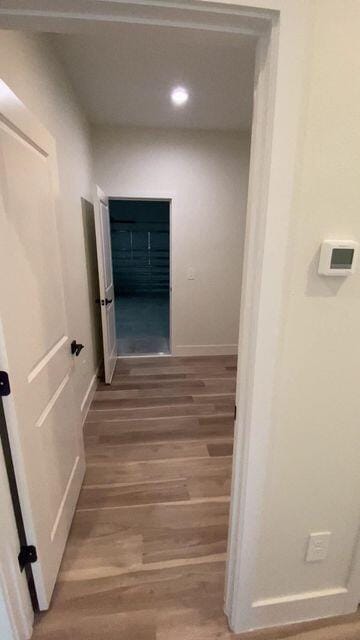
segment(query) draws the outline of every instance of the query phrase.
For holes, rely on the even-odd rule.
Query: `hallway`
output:
[[[177,640],[230,638],[223,610],[223,605],[232,451],[236,358],[231,356],[182,358],[169,357],[119,361],[111,388],[100,383],[85,425],[87,471],[54,594],[51,611],[39,615],[33,639],[60,640],[116,640]]]

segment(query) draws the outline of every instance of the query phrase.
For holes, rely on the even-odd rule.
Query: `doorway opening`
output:
[[[124,363],[118,363],[118,376],[117,381],[112,390],[100,388],[88,419],[86,427],[86,433],[89,437],[89,442],[97,445],[96,456],[103,456],[103,462],[109,454],[128,456],[127,460],[138,460],[140,455],[154,454],[155,460],[150,462],[158,468],[159,476],[150,481],[149,477],[138,480],[134,479],[133,485],[139,485],[143,481],[145,485],[151,484],[140,497],[144,503],[139,505],[139,489],[134,489],[134,499],[137,507],[142,507],[145,514],[149,504],[163,503],[165,491],[169,491],[167,500],[177,504],[181,507],[185,506],[188,520],[184,521],[183,514],[180,519],[186,526],[188,532],[190,555],[195,558],[194,567],[199,565],[198,574],[198,584],[201,588],[206,582],[206,575],[211,575],[211,583],[209,587],[209,595],[213,595],[212,605],[220,607],[220,628],[223,623],[222,610],[224,567],[219,558],[215,558],[215,565],[219,570],[215,582],[212,578],[214,570],[202,572],[202,563],[198,563],[196,558],[197,550],[193,548],[194,531],[191,525],[194,505],[198,510],[198,501],[200,501],[206,517],[215,518],[214,514],[208,514],[206,510],[218,509],[221,522],[225,523],[224,528],[214,525],[215,530],[215,536],[220,536],[220,543],[216,538],[214,546],[219,551],[226,549],[227,531],[227,516],[226,509],[230,487],[231,463],[230,466],[233,420],[233,400],[236,366],[233,361],[228,362],[228,351],[234,345],[224,341],[219,346],[216,342],[218,334],[213,341],[208,339],[204,332],[199,337],[205,341],[203,345],[197,334],[193,343],[189,344],[188,334],[184,331],[178,353],[185,357],[194,357],[190,370],[186,374],[180,365],[176,372],[164,373],[161,369],[153,374],[150,368],[150,376],[157,376],[153,382],[149,377],[149,368],[146,372],[148,378],[144,383],[141,379],[144,372],[141,367],[143,363],[131,363],[140,368],[135,373],[130,368],[130,373],[122,370]],[[115,483],[109,475],[105,478],[98,476],[91,480],[93,488],[85,487],[83,502],[79,507],[84,511],[91,510],[94,517],[98,519],[97,506],[109,505],[109,510],[104,512],[105,518],[110,517],[112,527],[114,520],[115,512],[112,507],[117,508],[123,499],[123,505],[128,499],[127,495],[131,470],[136,467],[130,464],[126,469],[126,481],[121,483],[118,476]],[[155,509],[159,515],[159,529],[164,528],[160,535],[155,537],[161,540],[161,549],[156,549],[156,544],[151,551],[151,542],[143,549],[142,556],[146,562],[156,562],[160,553],[164,554],[161,560],[175,559],[179,564],[183,559],[187,565],[187,559],[183,555],[183,534],[171,540],[173,529],[166,524],[166,518],[162,513],[163,507],[159,506]],[[224,210],[224,202],[222,198],[212,197],[216,210],[209,223],[200,228],[198,234],[194,234],[192,224],[188,225],[191,229],[191,235],[198,238],[199,242],[206,238],[212,241],[210,249],[205,255],[207,256],[206,265],[212,265],[221,247],[226,247],[226,255],[230,255],[227,243],[221,241],[217,232],[215,223],[221,219],[222,227],[229,229],[223,224]],[[187,163],[191,170],[191,187],[186,190],[196,202],[192,189],[195,183],[203,185],[203,192],[207,194],[211,191],[210,186],[218,184],[220,172],[214,170],[214,152],[208,149],[208,153],[202,153],[198,165]],[[101,304],[102,315],[106,317],[106,311],[114,313],[111,291],[112,281],[108,278],[110,271],[104,261],[104,280],[106,287],[100,293],[100,298],[96,301]],[[197,271],[195,279],[193,268],[186,264],[185,272],[190,283],[184,283],[184,277],[181,282],[181,286],[186,286],[191,293],[189,309],[192,310],[192,306],[196,301],[196,309],[207,307],[199,305],[198,296],[194,292],[197,282],[201,283],[202,272]],[[198,321],[197,325],[200,329],[227,326],[228,315],[218,296],[217,305],[221,310],[221,322],[215,322],[213,308],[207,313],[204,321]],[[157,457],[168,460],[169,475],[179,473],[181,477],[179,484],[177,478],[169,483],[169,487],[163,486],[164,472],[164,461],[158,462]],[[238,269],[231,269],[226,272],[217,270],[221,284],[221,293],[227,294],[228,273],[238,273]],[[102,214],[100,229],[102,232],[104,220],[109,227],[109,217],[106,211],[107,199],[102,196],[100,200],[100,207]],[[208,180],[205,184],[198,178],[204,176],[204,162],[205,158],[209,158],[208,167],[213,169]],[[111,186],[110,175],[106,175],[104,181],[108,193],[118,193],[117,186]],[[250,309],[257,309],[257,304],[245,307],[249,310],[245,318],[242,334],[246,336],[246,329],[249,324],[249,317]],[[210,277],[207,268],[206,279],[206,291],[214,291],[214,278]],[[248,263],[253,254],[258,257],[259,253],[257,243],[253,240],[250,244],[250,257]],[[84,560],[77,555],[79,564],[74,568],[70,548],[69,557],[69,570],[80,568]],[[238,176],[238,171],[229,174],[228,165],[221,164],[226,172],[226,180],[229,185],[231,175]],[[108,348],[116,345],[116,341],[107,340],[107,351],[113,356],[117,350]],[[197,135],[191,132],[191,142],[199,145],[198,139],[203,139],[203,132]],[[250,359],[252,351],[244,348],[245,356],[242,366],[246,373],[246,358]],[[108,331],[105,337],[115,337],[115,333],[108,319]],[[181,457],[181,463],[178,471],[173,471],[175,462],[171,459],[175,458]],[[146,421],[146,429],[141,430],[141,423],[137,422],[137,431],[135,428],[134,418]],[[171,522],[174,518],[173,507],[169,509],[166,503],[164,508],[169,514]],[[193,580],[194,568],[192,568],[190,578],[195,588],[191,587],[194,592],[200,592]],[[213,60],[203,42],[204,55],[207,60]],[[191,331],[197,329],[189,312],[187,320],[191,323]],[[194,448],[194,433],[197,429],[200,440]],[[211,469],[205,474],[201,469],[198,458],[202,459],[203,467]],[[201,556],[202,539],[199,533],[197,546]],[[88,546],[88,537],[81,542],[81,548],[86,550]],[[258,232],[257,219],[251,221],[250,231],[255,227]],[[209,204],[207,201],[201,210],[205,213],[209,213]],[[215,481],[207,481],[213,476],[211,467],[216,468],[216,474]],[[182,121],[182,126],[185,131],[188,122],[184,114]],[[164,379],[164,389],[158,388],[158,379]],[[187,472],[187,485],[184,489],[184,481],[185,465]],[[85,535],[92,534],[93,529],[85,527]],[[231,33],[234,39],[238,40],[238,33],[233,32],[233,22]],[[145,473],[149,465],[145,464],[141,466],[141,472]],[[97,502],[89,506],[87,500],[95,498]],[[125,485],[125,493],[118,488],[119,483]],[[136,538],[147,542],[141,532]],[[218,357],[222,353],[224,361],[219,364]],[[263,142],[264,136],[256,136],[256,140]],[[135,440],[139,446],[139,450],[133,450]],[[202,530],[203,535],[210,533],[207,527]],[[117,474],[118,466],[118,459],[113,467]],[[98,449],[103,444],[106,448],[104,453]],[[224,92],[219,91],[222,106]],[[106,461],[101,471],[106,471],[108,465]],[[90,597],[89,610],[93,609],[93,603]],[[93,631],[94,619],[90,619],[91,630]],[[117,36],[115,41],[123,43],[123,39]],[[151,177],[151,185],[156,184],[155,177]],[[113,541],[110,540],[111,553],[113,556]],[[99,174],[99,180],[103,185],[101,169]],[[97,163],[100,168],[104,165],[97,158]],[[211,22],[209,32],[215,33]],[[237,79],[229,85],[238,86]],[[179,148],[179,144],[174,144],[170,149]],[[119,521],[119,528],[123,530],[124,524]],[[223,149],[223,145],[215,144],[219,150]],[[123,376],[129,374],[129,379],[124,381]],[[121,199],[112,198],[110,204]],[[153,351],[141,352],[149,356]],[[194,32],[193,23],[188,33]],[[192,67],[195,56],[190,56]],[[212,119],[210,129],[215,131]],[[116,485],[116,491],[112,491],[111,485]],[[92,567],[88,567],[88,557],[86,561],[88,569],[91,573]],[[264,171],[262,158],[261,154],[261,170]],[[228,233],[229,238],[235,238],[234,234]],[[139,388],[134,387],[134,377],[136,384],[140,384]],[[99,259],[99,272],[103,268]],[[213,402],[209,404],[209,396],[213,397]],[[192,459],[195,455],[197,459],[194,465]],[[257,288],[253,296],[257,302],[255,293],[261,288]],[[103,425],[99,429],[99,417]],[[105,521],[102,526],[108,527],[108,523]],[[125,55],[124,60],[133,59]],[[203,483],[199,481],[199,477],[205,479]],[[198,255],[194,250],[191,257]],[[68,50],[68,47],[62,47],[62,51]],[[248,232],[251,240],[254,234]],[[242,379],[246,381],[248,376],[244,375]],[[97,485],[96,494],[92,489]],[[85,63],[89,68],[89,58]],[[170,330],[169,332],[169,352],[170,350]],[[184,459],[189,459],[188,463],[184,464]],[[176,171],[174,175],[179,176],[180,172]],[[95,570],[99,572],[99,567],[94,566]],[[239,201],[234,197],[232,203]],[[257,199],[253,197],[253,201],[257,204]],[[250,281],[249,277],[245,279],[246,283]],[[139,441],[144,437],[148,441]],[[157,450],[160,444],[163,450]],[[121,518],[124,512],[120,508]],[[146,522],[146,516],[140,523]],[[99,559],[95,556],[95,565]],[[136,618],[139,618],[139,612],[136,612]],[[99,624],[103,624],[100,615]],[[172,29],[171,41],[174,40]],[[145,41],[142,33],[141,42]],[[259,188],[259,195],[264,191]],[[160,358],[156,365],[161,365]],[[145,446],[152,443],[152,448]],[[259,243],[263,237],[260,233]],[[173,344],[175,353],[177,345]],[[240,35],[242,31],[242,25],[239,30]],[[227,31],[226,40],[230,36]],[[180,135],[185,138],[184,131]],[[154,166],[154,162],[146,168]],[[166,535],[170,535],[170,539],[166,539]],[[180,48],[184,49],[183,41]],[[221,37],[216,33],[216,39]],[[142,53],[142,59],[147,58]],[[209,133],[213,139],[214,133]],[[101,149],[96,144],[94,148]],[[116,86],[122,85],[117,81]],[[267,101],[263,100],[266,108]],[[223,465],[220,470],[216,467]],[[155,590],[154,597],[158,598]],[[206,78],[207,74],[200,74]],[[170,302],[169,304],[169,319],[170,315]],[[169,411],[169,397],[171,406]],[[233,203],[230,209],[234,210]],[[197,216],[200,221],[203,217]],[[184,364],[178,361],[177,365]],[[125,432],[128,425],[129,431]],[[214,586],[216,591],[211,591]],[[118,314],[122,312],[120,307]],[[190,391],[196,399],[190,395]],[[83,617],[79,624],[83,623]],[[95,91],[94,95],[100,94]],[[215,432],[218,427],[219,433]],[[94,51],[99,49],[93,47]],[[130,155],[127,148],[126,153]],[[135,354],[140,355],[141,351]],[[155,399],[152,397],[155,392]],[[107,251],[107,256],[111,253]],[[262,85],[260,81],[260,90]]]
[[[120,199],[109,199],[109,205],[116,325],[117,355],[122,356],[158,354],[165,355],[170,354],[170,200]]]

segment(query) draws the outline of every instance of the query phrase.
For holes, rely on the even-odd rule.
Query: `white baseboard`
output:
[[[252,619],[251,624],[251,629],[257,629],[280,626],[290,624],[346,614],[354,610],[348,605],[348,589],[340,587],[339,588],[311,591],[298,594],[260,600],[253,602],[251,615]]]
[[[236,355],[238,351],[238,344],[220,344],[218,345],[174,345],[172,355],[177,356],[200,356],[223,355]]]
[[[96,390],[97,384],[98,369],[97,369],[90,381],[89,385],[86,391],[80,407],[82,419],[82,424],[83,426],[88,412]]]

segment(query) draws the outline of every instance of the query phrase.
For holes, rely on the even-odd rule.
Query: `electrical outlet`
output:
[[[331,532],[318,532],[314,533],[311,533],[309,537],[307,550],[306,557],[306,562],[317,562],[325,560],[328,554]]]

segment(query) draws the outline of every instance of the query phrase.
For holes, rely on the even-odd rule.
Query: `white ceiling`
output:
[[[55,34],[50,36],[58,55],[64,64],[73,86],[91,123],[130,126],[197,128],[206,129],[249,130],[251,122],[255,45],[255,37],[238,34],[143,25],[122,24],[114,31],[103,33]],[[190,99],[183,108],[174,108],[169,97],[171,89],[177,85],[183,85],[189,89]]]

